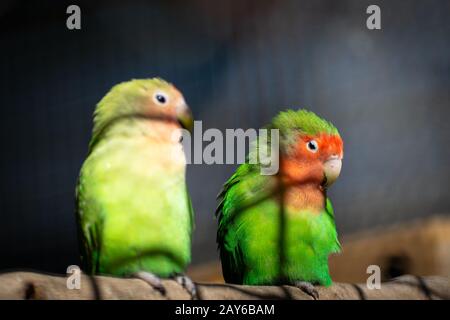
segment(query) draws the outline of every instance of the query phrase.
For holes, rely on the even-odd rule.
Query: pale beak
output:
[[[190,132],[192,132],[194,123],[192,113],[189,107],[185,104],[178,106],[177,109],[177,119],[180,124],[182,127]]]
[[[325,182],[324,186],[327,187],[334,183],[339,176],[342,166],[342,159],[336,155],[334,155],[329,158],[328,158],[324,164]]]

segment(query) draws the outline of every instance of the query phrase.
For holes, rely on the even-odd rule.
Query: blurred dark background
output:
[[[450,1],[280,1],[264,0],[242,1],[73,1],[3,1],[0,5],[0,140],[2,148],[0,159],[0,269],[21,267],[64,273],[68,264],[79,264],[74,211],[74,189],[78,172],[86,154],[92,124],[91,117],[95,105],[114,84],[134,78],[162,77],[179,87],[204,128],[258,128],[265,124],[279,111],[287,107],[306,107],[333,122],[339,129],[345,141],[345,156],[342,176],[329,192],[335,208],[337,226],[342,235],[376,227],[382,227],[436,214],[450,214],[449,180],[450,94]],[[213,217],[216,193],[236,167],[229,165],[190,165],[188,169],[188,181],[196,216],[193,256],[195,264],[217,259],[215,239],[216,223]],[[70,3],[81,6],[81,30],[71,31],[66,28],[66,8]],[[366,9],[371,3],[381,6],[382,30],[368,30]]]

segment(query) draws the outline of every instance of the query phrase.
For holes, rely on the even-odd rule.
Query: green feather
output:
[[[278,128],[283,133],[291,133],[293,130],[301,132],[302,134],[311,135],[316,135],[322,133],[335,135],[339,134],[335,126],[331,123],[321,118],[314,113],[310,111],[302,109],[296,111],[292,110],[287,110],[278,114],[272,121],[270,127],[273,128]]]

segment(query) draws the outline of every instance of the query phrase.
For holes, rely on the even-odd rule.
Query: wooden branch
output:
[[[143,281],[138,279],[109,277],[101,276],[90,277],[86,275],[81,275],[81,289],[67,289],[67,278],[63,276],[29,272],[11,272],[0,274],[0,299],[151,299],[189,299],[190,297],[186,291],[173,280],[162,280],[167,290],[167,296],[163,296]],[[380,290],[370,290],[363,284],[358,285],[341,283],[336,283],[329,288],[317,287],[321,299],[327,300],[332,299],[450,299],[450,278],[434,276],[426,277],[403,276],[382,284]],[[229,300],[248,299],[296,299],[305,300],[312,298],[294,286],[246,286],[219,284],[198,283],[197,288],[200,299],[225,299]]]

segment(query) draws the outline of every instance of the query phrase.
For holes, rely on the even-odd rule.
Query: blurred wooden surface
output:
[[[358,233],[341,239],[343,249],[341,254],[330,256],[330,271],[334,281],[354,283],[365,282],[368,276],[366,270],[369,265],[378,265],[381,270],[383,282],[406,273],[419,276],[436,275],[450,277],[450,219],[443,217],[434,217],[429,219],[415,221],[390,227],[376,229]],[[212,262],[190,268],[187,273],[196,281],[201,281],[217,283],[223,283],[220,261],[212,261]]]
[[[450,276],[450,219],[442,217],[437,217],[425,220],[420,220],[409,223],[382,229],[378,229],[353,235],[342,239],[343,251],[341,255],[334,255],[330,257],[330,270],[334,281],[357,282],[365,281],[367,276],[366,270],[369,265],[378,265],[381,269],[383,281],[404,274],[411,274],[419,276],[432,275]]]
[[[26,272],[12,272],[0,274],[0,299],[34,299],[38,300],[73,299],[185,299],[191,298],[185,289],[173,280],[162,280],[167,292],[165,296],[155,290],[142,280],[99,276],[92,277],[81,275],[81,286],[79,290],[66,288],[67,278],[63,276]],[[337,283],[327,288],[316,286],[320,299],[326,300],[337,299],[450,299],[450,278],[440,277],[424,277],[404,276],[383,284],[379,290],[370,290],[363,284],[358,285]],[[313,298],[296,287],[288,286],[246,286],[197,283],[198,298],[206,300],[214,299],[225,300],[260,299],[290,299],[309,300]]]

